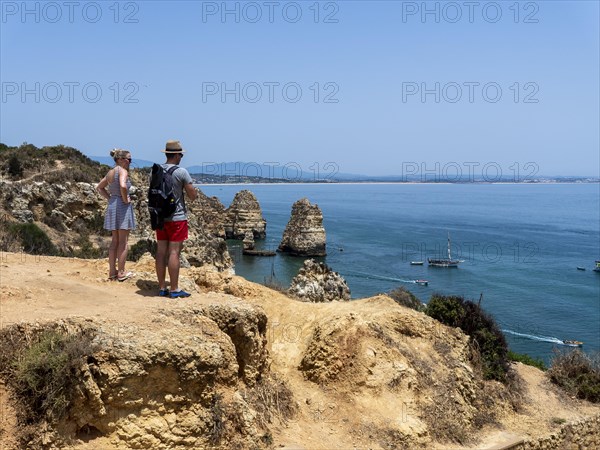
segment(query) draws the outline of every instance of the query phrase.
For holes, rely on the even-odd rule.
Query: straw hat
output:
[[[173,140],[169,140],[171,141],[167,141],[165,149],[160,152],[172,154],[175,153],[185,153],[185,151],[182,147],[179,141]]]

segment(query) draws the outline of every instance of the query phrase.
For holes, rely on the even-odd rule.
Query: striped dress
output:
[[[115,230],[132,230],[136,228],[135,218],[132,203],[126,204],[122,201],[120,192],[119,177],[120,168],[117,167],[113,181],[108,184],[108,189],[110,196],[104,222],[104,229],[112,231]],[[128,193],[131,186],[131,183],[128,176],[126,183]]]

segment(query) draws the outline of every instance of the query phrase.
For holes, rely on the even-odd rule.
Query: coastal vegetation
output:
[[[508,357],[511,361],[518,362],[535,367],[543,371],[547,371],[547,367],[542,359],[538,358],[531,357],[530,355],[509,351],[508,353]]]
[[[504,382],[508,381],[507,375],[509,370],[508,347],[505,337],[491,315],[487,314],[478,304],[458,296],[446,296],[434,294],[429,301],[425,310],[426,314],[449,326],[460,328],[464,333],[471,337],[471,341],[474,348],[481,356],[481,361],[484,378]]]
[[[422,312],[425,310],[425,305],[419,300],[420,299],[403,286],[394,289],[387,294],[391,298],[399,304],[406,307]]]
[[[585,400],[596,403],[600,403],[600,354],[596,353],[595,355],[591,356],[584,353],[578,349],[573,350],[562,351],[556,351],[552,361],[551,367],[548,371],[548,375],[551,381],[559,386],[572,395]]]
[[[20,422],[28,425],[21,429],[20,439],[26,444],[37,434],[39,426],[44,422],[54,423],[64,417],[74,401],[75,388],[80,381],[78,369],[93,352],[91,338],[82,332],[70,334],[51,328],[46,328],[31,336],[15,333],[8,329],[0,330],[0,341],[4,344],[0,348],[0,375],[8,384],[15,394],[17,410]]]
[[[3,240],[19,245],[25,253],[37,255],[44,255],[55,256],[59,254],[58,248],[54,245],[46,233],[33,223],[12,223],[8,225],[8,233]],[[9,242],[4,242],[2,250],[7,251]]]
[[[38,147],[24,142],[21,146],[10,146],[0,143],[0,174],[7,179],[14,181],[31,178],[32,181],[61,182],[71,181],[76,182],[97,182],[107,171],[108,167],[92,160],[77,149],[63,145]]]

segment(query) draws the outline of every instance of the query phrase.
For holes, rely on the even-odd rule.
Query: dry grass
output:
[[[268,424],[271,424],[276,419],[284,425],[297,414],[298,406],[294,399],[293,394],[285,381],[280,379],[273,374],[258,382],[254,387],[243,392],[243,396],[247,403],[256,411],[258,424],[264,429],[268,429]]]
[[[55,424],[66,415],[72,403],[75,389],[78,383],[78,373],[81,366],[93,352],[91,333],[84,331],[69,334],[56,329],[48,328],[28,333],[13,327],[0,331],[0,374],[14,394],[17,417],[19,424],[19,439],[24,446],[34,445],[40,437],[44,423]]]
[[[551,366],[547,373],[551,381],[559,386],[570,394],[582,399],[596,403],[600,402],[600,352],[590,356],[577,349],[569,351],[557,351],[553,358]]]

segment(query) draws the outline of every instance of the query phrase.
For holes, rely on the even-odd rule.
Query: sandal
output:
[[[117,280],[118,276],[116,274],[114,275],[109,275],[108,280],[109,281],[113,281]]]
[[[117,278],[118,281],[121,282],[125,281],[133,276],[135,274],[132,272],[128,272],[123,275],[118,277]]]

